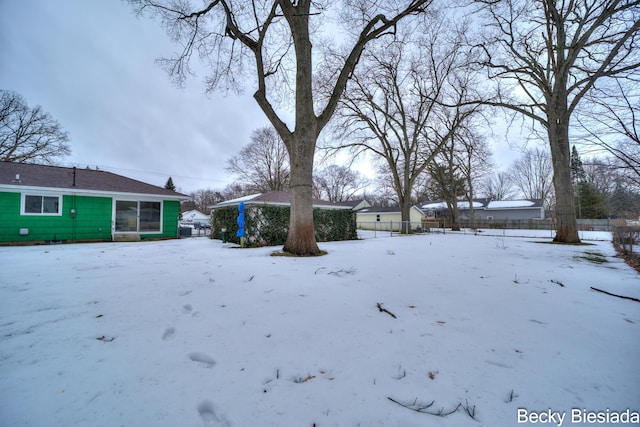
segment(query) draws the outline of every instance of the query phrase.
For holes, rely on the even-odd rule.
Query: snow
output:
[[[201,222],[210,222],[210,216],[197,210],[190,210],[182,213],[182,222],[186,224],[186,223]]]
[[[78,244],[0,248],[0,426],[328,426],[497,426],[530,425],[517,423],[518,410],[563,412],[639,410],[640,303],[592,291],[590,286],[640,299],[640,276],[616,256],[608,234],[594,234],[589,246],[542,245],[550,239],[486,233],[476,235],[470,232],[372,238],[368,233],[363,240],[320,244],[329,255],[313,258],[271,257],[274,248],[238,249],[219,241],[200,238],[154,242]],[[407,409],[388,398],[407,405],[433,402],[432,411],[459,409],[441,418]],[[604,263],[588,261],[596,254]],[[475,421],[464,409],[475,410]]]
[[[435,202],[426,204],[421,207],[422,210],[432,210],[447,209],[447,205],[446,202]],[[458,201],[457,205],[458,209],[469,209],[470,205],[469,201]],[[484,205],[480,202],[475,202],[474,200],[473,205],[474,208],[480,208]]]
[[[528,200],[513,200],[511,201],[492,201],[487,205],[487,209],[496,209],[513,208],[517,208],[534,206],[536,204],[532,201]]]
[[[253,194],[221,202],[215,205],[217,207],[239,204],[241,202],[246,202],[258,197],[262,195],[262,193],[255,193],[257,194]]]

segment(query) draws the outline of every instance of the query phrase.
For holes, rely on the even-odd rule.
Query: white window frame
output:
[[[20,215],[27,216],[46,216],[51,217],[58,216],[62,216],[63,208],[63,196],[60,194],[47,194],[46,192],[42,192],[42,193],[34,191],[35,192],[21,193]],[[50,213],[52,212],[26,212],[26,197],[41,197],[43,200],[45,197],[50,198],[58,198],[58,212]],[[44,205],[43,202],[41,205],[41,211]]]

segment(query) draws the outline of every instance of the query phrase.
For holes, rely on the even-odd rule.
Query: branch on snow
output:
[[[384,312],[390,315],[391,317],[396,318],[397,318],[397,316],[388,310],[382,307],[382,303],[377,303],[377,308],[378,308],[380,312]]]
[[[621,295],[616,294],[612,293],[593,287],[591,287],[592,290],[606,294],[612,296],[617,297],[622,299],[626,299],[638,302],[640,302],[640,299],[635,298]]]
[[[468,401],[465,401],[465,404],[459,402],[452,410],[445,410],[443,406],[438,409],[431,409],[435,403],[435,400],[428,403],[423,403],[418,401],[417,398],[412,402],[401,402],[396,400],[391,397],[388,397],[389,400],[403,407],[415,412],[432,415],[440,417],[444,417],[452,414],[458,411],[459,408],[463,408],[464,412],[471,418],[477,421],[476,414],[476,407],[469,405]]]

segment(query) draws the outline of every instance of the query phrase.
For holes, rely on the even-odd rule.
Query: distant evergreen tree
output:
[[[605,196],[599,192],[597,190],[591,183],[585,180],[585,181],[579,183],[576,192],[576,206],[578,210],[577,217],[583,219],[603,219],[608,217],[609,211]]]
[[[168,189],[174,191],[176,190],[176,188],[171,177],[169,177],[164,187],[166,189]]]
[[[580,183],[584,182],[586,178],[586,174],[581,160],[575,145],[572,147],[572,151],[570,159],[570,167],[571,175],[574,186],[574,191],[576,191]]]

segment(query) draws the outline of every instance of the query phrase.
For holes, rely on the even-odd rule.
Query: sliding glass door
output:
[[[115,204],[115,232],[161,232],[161,202],[137,201],[117,200]]]

